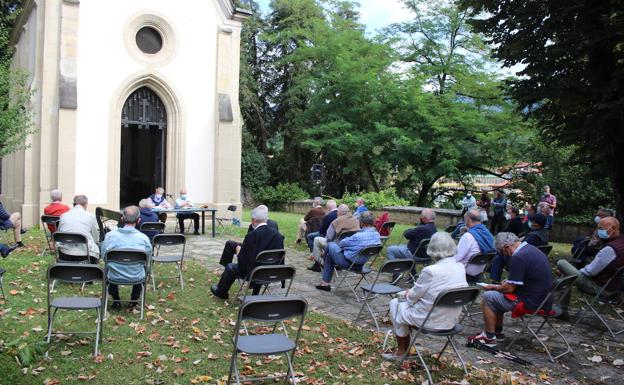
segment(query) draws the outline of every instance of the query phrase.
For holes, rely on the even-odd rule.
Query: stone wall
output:
[[[554,242],[571,243],[579,237],[588,235],[592,232],[593,228],[589,226],[569,224],[556,222],[550,233],[550,240]],[[386,207],[382,210],[372,210],[377,216],[384,212],[389,212],[390,220],[398,223],[411,225],[417,223],[420,217],[420,212],[424,208],[407,206],[392,206]],[[433,209],[436,213],[436,225],[439,229],[443,229],[450,225],[456,224],[461,219],[461,211],[448,209]],[[300,200],[287,203],[287,211],[304,215],[311,207],[312,200]]]

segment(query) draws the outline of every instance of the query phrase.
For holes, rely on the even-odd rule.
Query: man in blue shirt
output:
[[[330,283],[333,275],[334,266],[339,266],[343,268],[349,268],[354,261],[356,265],[363,265],[368,261],[368,257],[360,256],[359,253],[365,248],[371,246],[381,246],[381,241],[380,236],[374,225],[374,218],[371,212],[367,211],[360,216],[360,224],[361,230],[355,234],[337,243],[332,242],[328,244],[325,261],[322,274],[322,282],[314,287],[320,290],[331,291]]]
[[[370,210],[366,207],[364,199],[360,197],[359,196],[356,200],[356,205],[355,203],[356,208],[353,215],[354,217],[359,219],[359,218],[363,212],[366,212]]]
[[[136,227],[140,221],[140,211],[138,207],[134,206],[128,206],[123,211],[122,220],[124,224],[124,228],[119,228],[107,233],[104,241],[101,246],[101,253],[106,261],[107,253],[112,250],[119,249],[127,249],[145,251],[150,259],[152,252],[152,246],[148,237],[144,234],[138,231]],[[119,282],[136,282],[142,280],[145,276],[146,272],[143,265],[130,265],[111,263],[106,262],[108,270],[107,279]],[[121,306],[118,286],[114,284],[109,284],[109,293],[113,299],[112,309],[119,309]],[[132,309],[137,306],[142,288],[141,284],[135,284],[132,289],[131,298],[128,308]]]
[[[469,342],[479,342],[489,346],[496,346],[497,342],[504,338],[503,329],[503,317],[504,313],[513,311],[516,306],[523,302],[526,310],[534,312],[544,300],[552,288],[553,282],[551,268],[547,257],[537,248],[525,242],[521,242],[514,233],[502,232],[496,236],[495,245],[497,252],[501,255],[511,257],[508,279],[500,285],[484,285],[485,292],[481,303],[485,324],[484,331],[468,338]],[[548,312],[551,308],[551,300],[543,306],[543,311]]]

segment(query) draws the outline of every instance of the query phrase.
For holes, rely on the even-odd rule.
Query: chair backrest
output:
[[[44,231],[47,227],[47,225],[50,225],[55,227],[58,228],[58,222],[61,218],[59,216],[47,215],[42,215],[41,217],[41,221],[44,226]]]
[[[338,240],[340,241],[349,237],[357,233],[357,231],[345,231],[347,232],[343,232],[339,235]]]
[[[465,287],[461,288],[449,289],[443,291],[438,294],[431,310],[432,312],[436,306],[444,307],[462,307],[471,303],[477,298],[480,292],[480,289],[476,287]]]
[[[186,242],[186,237],[182,234],[157,234],[153,239],[154,246],[169,246],[184,245]]]
[[[250,275],[250,283],[260,283],[262,284],[279,282],[287,280],[293,280],[296,273],[296,268],[290,265],[278,265],[272,266],[266,265],[264,266],[259,266],[255,268]]]
[[[88,239],[84,234],[72,232],[65,232],[57,231],[51,236],[56,246],[57,257],[57,261],[81,262],[89,260],[89,250]],[[82,254],[73,255],[65,252],[67,251],[66,247],[72,249],[72,251],[78,251],[83,250]]]
[[[455,230],[456,226],[457,225],[450,225],[446,227],[444,231],[448,233],[452,233]]]
[[[468,260],[468,264],[481,266],[485,266],[491,263],[492,260],[496,257],[496,253],[486,253],[482,254],[477,254],[471,257],[469,261]]]
[[[567,291],[570,290],[573,284],[577,277],[576,275],[571,275],[556,280],[553,285],[550,291],[535,310],[534,314],[535,313],[539,313],[548,301],[556,295],[559,294],[561,295]]]
[[[147,267],[148,266],[149,258],[148,254],[144,251],[127,249],[113,249],[115,250],[110,250],[106,253],[105,260],[106,263],[113,263],[129,265],[139,264],[143,264]]]
[[[420,241],[417,247],[414,251],[413,256],[418,257],[418,254],[420,250],[425,249],[425,251],[429,244],[431,239],[429,238],[425,238]]]
[[[375,256],[379,254],[383,248],[383,247],[384,246],[381,245],[377,246],[368,246],[362,249],[358,254],[358,256],[365,257],[370,257],[368,258]]]
[[[239,320],[251,320],[263,322],[277,322],[291,319],[295,317],[304,317],[307,310],[307,300],[297,297],[279,297],[268,299],[255,299],[252,297],[241,306],[239,312]]]
[[[165,231],[165,223],[159,222],[144,222],[146,223],[141,223],[140,228],[140,232],[147,231],[152,231],[159,232],[161,233]]]
[[[237,211],[237,206],[235,205],[229,205],[227,208],[228,211],[235,212]]]
[[[286,251],[283,249],[274,249],[272,250],[266,250],[259,253],[256,257],[256,265],[273,265],[282,263],[284,260]]]
[[[552,250],[553,248],[553,245],[541,245],[537,247],[540,251],[541,250],[547,257]]]
[[[414,263],[414,259],[396,259],[394,260],[388,260],[381,266],[379,271],[380,273],[397,274],[403,273],[403,272],[412,270]]]
[[[389,234],[395,226],[396,224],[396,222],[390,221],[383,223],[382,228],[388,230]]]
[[[72,232],[64,232],[58,231],[53,234],[53,238],[55,242],[61,243],[65,245],[88,245],[88,239],[84,234]]]
[[[106,225],[106,222],[112,221],[117,222],[116,225],[119,228],[123,227],[122,218],[121,212],[117,211],[110,210],[99,207],[97,207],[95,211],[96,221],[98,225],[99,230],[100,242],[104,240],[105,236],[109,229]]]
[[[98,265],[84,264],[79,264],[63,263],[61,264],[56,264],[49,267],[48,272],[48,282],[52,282],[54,280],[73,283],[80,283],[96,281],[104,281],[104,272]]]

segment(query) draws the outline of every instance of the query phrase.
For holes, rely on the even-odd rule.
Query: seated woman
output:
[[[464,287],[468,286],[465,276],[465,269],[463,264],[457,262],[453,257],[456,252],[456,244],[447,232],[437,232],[432,237],[427,249],[427,254],[435,263],[424,268],[413,287],[409,290],[399,293],[397,298],[390,301],[390,316],[397,341],[398,348],[394,353],[381,355],[386,359],[397,359],[406,353],[410,342],[410,326],[421,326],[431,309],[438,294],[444,290]],[[438,307],[430,316],[425,326],[429,329],[440,330],[448,330],[454,328],[462,311],[458,308],[444,308]]]

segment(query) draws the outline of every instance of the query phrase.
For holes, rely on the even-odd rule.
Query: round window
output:
[[[160,33],[155,29],[151,27],[143,27],[136,33],[136,43],[139,48],[143,53],[150,54],[155,54],[159,52],[162,48],[163,44],[163,39]]]

